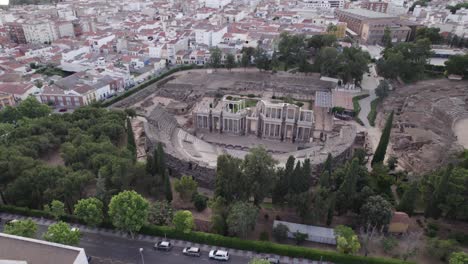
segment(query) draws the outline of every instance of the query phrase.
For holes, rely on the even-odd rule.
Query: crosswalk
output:
[[[133,239],[140,241],[153,243],[162,240],[167,240],[177,247],[199,247],[202,251],[207,252],[214,248],[222,250],[227,250],[231,255],[252,258],[274,257],[279,259],[280,263],[295,264],[331,264],[333,263],[322,261],[318,261],[299,258],[294,258],[285,256],[281,256],[273,254],[264,254],[245,250],[231,249],[223,247],[216,247],[204,244],[195,243],[187,241],[171,239],[166,239],[162,237],[158,237],[142,234],[138,234]],[[81,232],[86,233],[101,234],[99,235],[112,236],[127,239],[132,239],[128,233],[117,230],[101,228],[96,228],[78,224],[71,223],[69,226],[79,228]],[[0,213],[0,217],[3,222],[14,219],[22,220],[25,219],[31,219],[39,225],[49,226],[50,225],[56,223],[56,221],[43,218],[29,217],[5,213]],[[113,262],[101,262],[104,263],[115,263]],[[114,262],[118,264],[122,262]]]

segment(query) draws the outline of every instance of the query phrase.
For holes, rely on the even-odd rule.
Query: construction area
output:
[[[336,89],[336,83],[320,80],[319,75],[308,75],[281,73],[272,74],[255,70],[220,71],[216,72],[204,69],[178,72],[152,85],[113,105],[114,108],[134,108],[140,117],[132,121],[138,146],[138,159],[144,159],[144,154],[158,143],[163,143],[168,157],[167,163],[173,173],[190,175],[196,178],[202,186],[213,186],[217,157],[222,154],[229,154],[242,159],[252,147],[261,145],[267,149],[280,164],[284,164],[291,154],[299,160],[310,159],[313,167],[322,164],[330,152],[337,160],[349,157],[357,135],[355,124],[351,121],[336,120],[332,114],[333,100],[349,105],[352,96]],[[307,114],[311,125],[310,138],[300,141],[266,138],[253,134],[236,134],[226,130],[215,134],[208,130],[201,131],[194,118],[196,109],[200,109],[206,101],[212,102],[205,109],[213,109],[227,97],[231,95],[250,102],[254,98],[260,102],[265,102],[272,107],[281,106],[284,112],[275,109],[275,115],[264,118],[273,125],[277,116],[283,116],[283,124],[287,121],[286,110],[295,109],[296,125],[308,126],[301,118]],[[233,118],[236,113],[228,109],[223,115]],[[255,109],[254,103],[247,108]],[[320,98],[316,98],[317,94],[321,94]],[[332,98],[337,95],[341,98]],[[211,115],[208,120],[212,120]]]
[[[445,79],[439,79],[419,82],[411,85],[399,87],[384,100],[378,115],[376,125],[383,129],[387,115],[394,110],[393,128],[391,134],[391,149],[389,153],[398,157],[399,166],[403,169],[418,175],[434,170],[450,161],[452,157],[468,147],[468,81],[452,81]]]

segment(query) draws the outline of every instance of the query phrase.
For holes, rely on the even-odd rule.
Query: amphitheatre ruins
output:
[[[222,154],[229,154],[236,157],[243,158],[253,146],[263,145],[278,162],[281,167],[291,154],[299,160],[310,159],[312,166],[316,167],[324,162],[330,152],[337,159],[348,157],[356,141],[357,131],[354,122],[338,120],[333,116],[332,109],[339,101],[339,106],[349,110],[354,91],[338,91],[336,82],[321,79],[316,75],[309,76],[285,73],[269,73],[239,70],[230,72],[224,71],[212,72],[205,70],[191,70],[176,73],[116,103],[111,107],[135,109],[139,117],[133,123],[139,149],[139,158],[143,157],[147,150],[159,143],[163,143],[167,156],[167,163],[172,172],[194,176],[202,185],[213,186],[217,157]]]
[[[419,82],[411,85],[398,88],[385,99],[377,119],[378,126],[383,127],[386,115],[392,111],[395,113],[391,135],[391,153],[398,157],[399,164],[404,170],[419,174],[431,171],[452,160],[453,156],[468,148],[468,81],[452,81],[445,79],[438,79]]]

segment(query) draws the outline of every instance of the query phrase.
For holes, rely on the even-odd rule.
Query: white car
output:
[[[195,256],[200,257],[201,252],[200,249],[201,248],[193,247],[185,247],[183,250],[183,254],[186,255],[191,256]]]
[[[209,253],[209,258],[211,259],[227,261],[229,260],[229,253],[227,251],[221,250],[211,250]]]
[[[70,230],[73,232],[79,232],[80,230],[80,229],[76,227],[72,227]]]
[[[166,241],[161,241],[159,242],[154,245],[154,249],[158,250],[169,251],[172,249],[172,244],[170,242]]]

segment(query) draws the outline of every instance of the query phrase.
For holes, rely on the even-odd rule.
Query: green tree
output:
[[[336,193],[332,193],[330,199],[328,206],[327,216],[326,223],[327,226],[330,226],[333,220],[335,210],[336,202]]]
[[[112,197],[109,206],[109,210],[108,214],[114,226],[119,229],[129,232],[133,237],[135,233],[139,231],[143,225],[147,222],[149,205],[148,201],[140,195],[134,191],[124,191]]]
[[[187,210],[182,210],[184,211],[177,211],[174,216],[173,219],[173,224],[176,230],[181,232],[188,233],[192,230],[195,226],[194,220],[191,212]]]
[[[219,196],[222,197],[229,203],[233,201],[247,201],[250,197],[250,191],[249,186],[241,167],[242,163],[242,160],[228,155],[219,155],[217,161],[216,175],[215,182],[215,196]]]
[[[78,217],[84,220],[86,224],[93,226],[99,226],[102,222],[104,217],[103,214],[103,203],[96,198],[92,197],[92,198],[83,199],[79,200],[77,204],[75,205],[74,214]]]
[[[255,51],[254,56],[253,54],[255,64],[258,69],[261,70],[265,70],[265,71],[270,69],[270,61],[267,54],[265,50],[259,46]]]
[[[319,53],[316,57],[314,62],[315,66],[315,68],[319,70],[322,76],[327,76],[333,77],[337,76],[338,72],[338,58],[339,54],[337,49],[333,47],[325,47],[321,49]]]
[[[447,261],[452,253],[457,251],[458,249],[458,243],[454,240],[448,239],[450,240],[442,240],[437,238],[433,238],[428,241],[426,245],[426,249],[429,254],[430,255],[442,261]]]
[[[343,225],[339,225],[334,229],[337,242],[337,248],[339,252],[346,254],[354,254],[358,252],[361,246],[358,238],[354,231],[349,227]]]
[[[233,54],[228,54],[226,57],[226,64],[225,62],[226,67],[230,72],[232,68],[235,67],[236,64],[235,57]]]
[[[242,67],[244,68],[244,72],[246,68],[250,65],[250,61],[251,59],[248,53],[244,51],[245,52],[242,52],[241,62],[240,62]]]
[[[197,192],[198,183],[197,183],[192,177],[184,175],[179,179],[175,179],[174,182],[174,188],[179,194],[182,200],[186,201],[190,201],[195,193]]]
[[[164,190],[166,200],[169,202],[172,202],[173,197],[171,184],[169,176],[170,175],[166,175],[164,178],[164,186],[165,192]]]
[[[11,221],[6,224],[5,224],[3,232],[7,234],[33,238],[35,237],[37,230],[37,224],[33,221],[31,219],[27,219],[25,220],[21,220]]]
[[[25,100],[21,102],[17,108],[22,117],[33,118],[38,118],[47,116],[51,113],[51,109],[46,105],[42,104],[33,96],[28,96]]]
[[[468,75],[468,55],[466,54],[464,55],[458,55],[450,56],[448,60],[445,63],[447,74],[452,74],[459,75],[463,77]]]
[[[322,171],[320,177],[319,181],[319,185],[323,188],[331,188],[331,178],[333,171],[333,158],[331,154],[332,153],[329,153],[325,162],[324,163]]]
[[[435,28],[421,27],[423,28],[418,28],[416,32],[416,40],[423,39],[427,39],[433,44],[438,44],[442,43],[443,39],[443,38],[440,34],[440,30],[439,28]]]
[[[255,147],[250,150],[250,152],[245,156],[243,164],[243,169],[253,197],[254,199],[254,204],[259,205],[264,199],[267,195],[271,194],[272,189],[276,180],[275,178],[276,174],[274,173],[275,167],[277,163],[267,151],[262,147]]]
[[[210,64],[215,70],[216,71],[221,65],[222,54],[221,50],[217,47],[213,47],[215,48],[210,49]]]
[[[397,207],[397,210],[400,211],[406,212],[410,217],[413,213],[415,208],[415,204],[417,200],[419,192],[418,186],[418,182],[412,182],[410,186],[404,193]]]
[[[77,245],[79,242],[81,235],[79,230],[70,228],[70,227],[67,223],[60,221],[60,222],[53,224],[49,226],[47,231],[44,235],[44,239],[48,241],[67,245]]]
[[[135,161],[137,152],[134,134],[131,123],[131,121],[128,117],[127,120],[127,147],[130,152],[131,152],[134,159]]]
[[[449,264],[464,264],[468,263],[468,254],[464,252],[455,252],[450,255]]]
[[[372,196],[368,198],[367,202],[363,205],[360,211],[360,215],[362,218],[363,225],[377,228],[382,229],[387,226],[390,222],[392,215],[392,207],[390,203],[379,195],[375,195],[377,196]]]
[[[255,226],[258,213],[258,208],[248,203],[244,202],[237,202],[232,205],[227,218],[226,221],[228,228],[230,234],[238,236],[244,238],[253,230]]]
[[[383,162],[385,157],[387,148],[390,138],[391,131],[393,123],[393,111],[392,111],[386,122],[384,129],[383,129],[381,137],[373,158],[371,164],[372,162],[372,165]]]
[[[61,216],[65,215],[65,207],[63,202],[57,200],[53,200],[50,204],[51,205],[46,205],[44,206],[44,210],[49,213],[54,217],[54,219],[58,220]]]
[[[275,187],[274,187],[272,199],[273,199],[273,203],[278,204],[285,202],[285,198],[289,191],[291,187],[290,188],[293,173],[294,169],[295,160],[294,156],[290,155],[288,158],[284,168],[285,169],[281,168],[277,170],[278,179],[275,184]]]
[[[385,48],[391,48],[392,46],[392,42],[391,31],[389,27],[385,27],[384,32],[384,34],[382,38],[382,44],[383,44]]]
[[[173,209],[169,202],[165,200],[161,201],[156,201],[152,203],[149,209],[148,218],[149,223],[156,225],[168,225],[172,223],[173,215]]]
[[[296,242],[296,245],[300,245],[301,244],[308,238],[308,234],[299,232],[300,231],[297,231],[293,233],[294,238]]]
[[[276,241],[281,242],[285,241],[287,239],[288,235],[289,229],[286,225],[282,224],[278,224],[272,229],[273,237],[274,237]]]
[[[389,85],[388,81],[384,80],[380,80],[379,84],[375,90],[376,95],[381,98],[386,98],[384,97],[388,96],[390,86]]]

